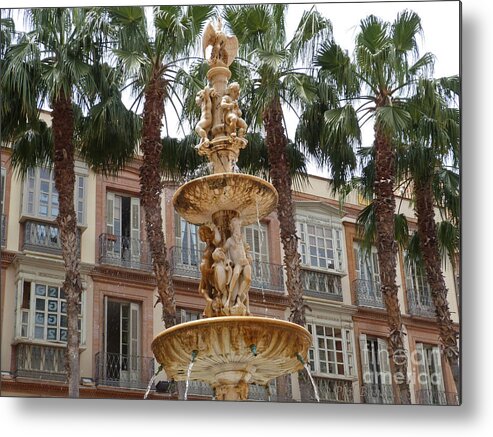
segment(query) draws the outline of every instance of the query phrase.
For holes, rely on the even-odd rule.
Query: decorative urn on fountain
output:
[[[203,51],[212,46],[209,60],[208,85],[197,94],[196,102],[201,106],[201,118],[195,129],[201,140],[196,147],[199,154],[207,157],[212,164],[213,174],[194,179],[179,188],[172,199],[177,212],[190,223],[200,225],[199,235],[205,246],[200,267],[201,277],[198,291],[205,299],[204,318],[167,328],[154,339],[151,346],[156,359],[164,369],[168,377],[176,381],[195,380],[206,382],[213,387],[217,400],[247,400],[249,384],[267,385],[271,379],[302,369],[312,340],[308,331],[299,325],[286,321],[250,315],[249,292],[252,276],[252,260],[249,247],[243,240],[241,228],[266,216],[277,207],[278,196],[274,187],[263,179],[234,171],[240,150],[246,147],[248,142],[244,137],[247,127],[238,104],[240,89],[238,83],[228,83],[231,75],[229,68],[239,50],[236,36],[226,35],[219,17],[216,25],[208,23],[203,36]]]

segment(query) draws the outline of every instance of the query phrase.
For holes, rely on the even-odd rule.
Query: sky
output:
[[[463,212],[462,241],[462,285],[465,297],[462,306],[464,325],[462,332],[464,403],[462,407],[433,408],[417,407],[256,404],[216,404],[212,402],[186,404],[136,401],[27,399],[0,398],[0,418],[2,429],[15,431],[18,435],[60,435],[82,436],[93,435],[159,435],[165,434],[212,436],[258,436],[262,435],[289,436],[342,436],[363,435],[367,437],[387,435],[403,437],[420,435],[475,436],[490,435],[492,426],[491,397],[493,393],[491,331],[491,310],[493,303],[491,288],[491,249],[493,242],[491,229],[491,182],[493,151],[491,138],[493,87],[492,75],[493,13],[486,0],[463,0],[462,37],[463,112],[462,199]],[[407,2],[422,18],[425,35],[426,50],[432,51],[437,57],[436,73],[442,75],[457,74],[460,57],[457,15],[458,1],[425,3]],[[337,40],[344,46],[338,32],[348,33],[350,41],[352,28],[367,11],[376,12],[379,6],[382,18],[393,19],[394,11],[388,17],[382,16],[394,8],[400,9],[404,3],[370,4],[363,2],[347,6],[340,14],[329,13]],[[1,7],[27,7],[41,5],[39,0],[24,1],[14,0],[8,3],[4,0]],[[71,4],[67,1],[42,0],[41,4],[46,7]],[[105,0],[106,5],[136,4],[136,1]],[[338,5],[328,1],[327,7],[334,11]],[[71,5],[91,4],[80,0]],[[446,18],[450,6],[452,18]]]
[[[398,13],[406,9],[416,12],[422,18],[423,38],[418,39],[420,46],[420,53],[430,52],[434,54],[436,58],[434,76],[439,77],[459,74],[459,1],[412,1],[410,2],[364,2],[360,3],[336,2],[316,3],[316,9],[332,22],[334,39],[343,48],[352,53],[354,46],[354,40],[360,20],[371,14],[375,15],[386,21],[392,22],[396,17]],[[295,30],[303,11],[309,9],[313,4],[312,2],[289,4],[286,25],[289,38]],[[178,118],[170,106],[166,112],[171,136],[182,136],[178,128]],[[297,121],[296,116],[286,107],[286,117],[289,137],[293,140]],[[372,126],[369,122],[363,129],[363,146],[369,146],[373,138]],[[308,171],[313,174],[329,177],[327,172],[313,164],[308,164]],[[104,4],[120,5],[125,4],[135,4],[135,2],[116,1],[106,0]],[[43,2],[43,6],[57,5],[69,5],[70,1],[60,2],[48,2]],[[87,4],[98,4],[93,0],[92,2],[80,1],[74,4],[78,5]],[[165,4],[174,2],[159,2]],[[163,125],[163,136],[165,130]],[[15,2],[20,4],[25,2]]]

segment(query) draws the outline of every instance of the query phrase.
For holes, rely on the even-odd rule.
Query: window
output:
[[[430,287],[426,278],[426,274],[423,269],[413,262],[406,262],[406,285],[411,306],[426,307],[432,308],[433,306]]]
[[[354,258],[355,262],[357,299],[359,305],[376,306],[382,306],[383,304],[380,283],[380,279],[378,259],[378,254],[376,248],[372,246],[371,251],[364,251],[359,243],[355,242],[353,245]]]
[[[362,394],[366,403],[381,403],[388,404],[393,403],[393,398],[392,383],[388,349],[386,341],[382,339],[368,337],[364,334],[360,334],[360,346],[361,362],[363,382]]]
[[[23,213],[29,216],[47,220],[54,220],[58,216],[59,210],[59,198],[58,193],[55,187],[54,174],[53,170],[46,168],[29,168],[24,182],[23,203]],[[76,179],[74,189],[74,206],[77,217],[77,221],[79,225],[85,225],[85,219],[86,175],[76,174]]]
[[[126,384],[137,383],[141,380],[141,373],[142,361],[140,357],[140,340],[141,336],[140,329],[140,304],[132,302],[113,300],[105,296],[105,312],[104,339],[105,365],[104,374],[107,382],[117,382]]]
[[[20,281],[17,307],[18,313],[17,336],[25,339],[55,342],[67,342],[67,304],[63,288],[55,285],[28,281]],[[78,323],[79,337],[82,343],[81,331],[82,323],[82,304],[79,304],[79,319]]]
[[[244,240],[250,247],[250,252],[254,261],[254,262],[265,263],[269,262],[268,244],[267,233],[267,226],[264,224],[260,224],[260,230],[258,224],[253,224],[243,228]]]
[[[198,225],[191,224],[181,217],[175,212],[175,230],[176,246],[179,247],[179,263],[187,265],[191,265],[195,266],[199,265],[201,258],[200,252],[204,243],[201,242],[198,235]]]
[[[202,312],[200,311],[184,309],[177,309],[179,323],[184,323],[201,319],[202,317]]]
[[[352,376],[354,373],[354,362],[351,330],[316,324],[309,324],[307,328],[312,335],[313,339],[313,346],[309,351],[309,364],[313,372],[320,374],[347,376]]]
[[[108,191],[106,201],[106,256],[129,261],[139,262],[141,258],[142,243],[140,239],[140,201],[138,197],[122,196]]]
[[[447,402],[444,384],[440,350],[438,346],[425,344],[417,342],[416,346],[418,366],[418,381],[420,388],[418,395],[418,402],[423,404],[442,405],[448,404]]]
[[[302,259],[302,263],[310,267],[321,269],[332,269],[342,271],[343,267],[342,242],[342,229],[339,225],[337,226],[314,221],[298,221],[298,231],[300,239],[299,244],[299,248]]]

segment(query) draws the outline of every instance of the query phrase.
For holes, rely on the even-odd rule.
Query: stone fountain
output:
[[[201,140],[195,149],[212,163],[213,173],[190,181],[179,188],[172,199],[177,212],[190,223],[200,225],[199,234],[205,246],[200,268],[201,276],[198,291],[205,299],[204,319],[177,325],[166,329],[153,340],[151,347],[157,360],[165,370],[168,377],[176,381],[193,380],[203,381],[212,386],[217,400],[247,400],[249,384],[267,385],[271,379],[302,369],[312,340],[308,331],[301,326],[286,321],[250,315],[249,292],[252,276],[252,260],[248,245],[243,241],[241,227],[251,224],[266,216],[277,207],[278,196],[274,187],[263,179],[234,171],[240,150],[248,145],[244,137],[247,127],[238,104],[240,89],[238,83],[228,83],[231,76],[229,68],[238,51],[238,38],[225,34],[219,17],[216,24],[209,23],[204,31],[203,42],[204,53],[212,46],[209,58],[208,85],[197,94],[196,101],[201,108],[201,118],[195,129]]]

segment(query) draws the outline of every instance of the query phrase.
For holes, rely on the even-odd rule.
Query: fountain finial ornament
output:
[[[224,66],[228,67],[232,63],[236,56],[238,51],[238,41],[235,35],[227,35],[223,30],[221,17],[218,15],[215,26],[209,21],[204,32],[202,41],[203,43],[204,58],[206,50],[209,46],[212,46],[212,50],[208,61],[211,67],[218,66]]]

